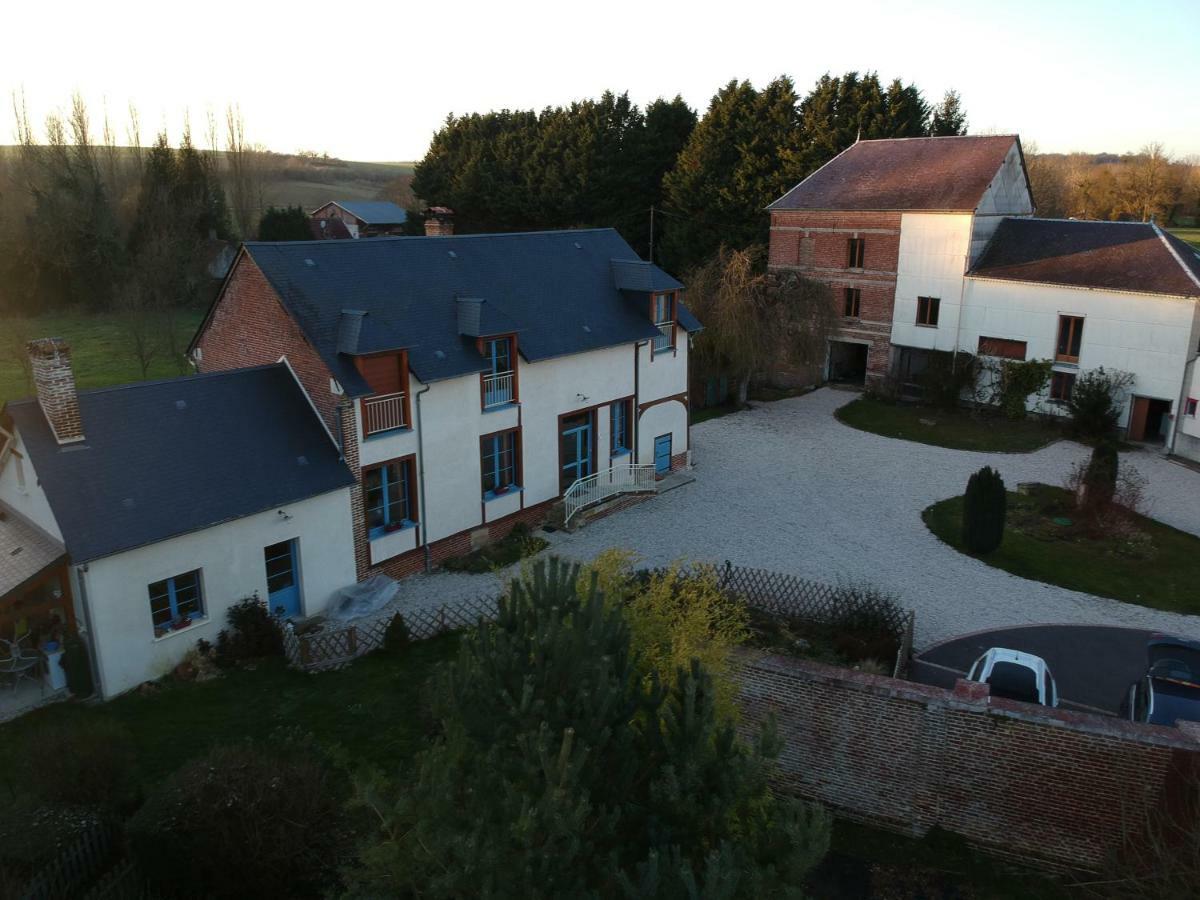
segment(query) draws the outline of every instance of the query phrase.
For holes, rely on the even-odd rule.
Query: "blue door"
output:
[[[268,606],[271,612],[284,618],[300,616],[299,574],[296,563],[295,540],[288,540],[265,548],[264,553],[268,591]]]
[[[590,476],[594,473],[592,448],[593,426],[592,414],[590,412],[561,419],[560,448],[561,469],[560,476],[560,490],[564,491],[578,479]]]
[[[672,434],[665,434],[655,438],[654,449],[654,461],[656,474],[663,474],[670,471],[671,466],[672,446]]]

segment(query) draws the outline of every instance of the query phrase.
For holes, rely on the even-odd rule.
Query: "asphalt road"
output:
[[[1046,661],[1057,682],[1061,705],[1118,715],[1130,685],[1145,673],[1145,646],[1151,632],[1143,629],[1103,626],[1064,625],[1040,625],[998,629],[967,635],[932,646],[914,658],[910,677],[922,683],[952,687],[956,679],[964,675],[976,658],[994,646],[1036,654]]]

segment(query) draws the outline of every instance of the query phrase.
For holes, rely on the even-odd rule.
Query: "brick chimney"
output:
[[[454,234],[453,215],[454,211],[446,207],[436,206],[425,209],[425,236],[449,236]]]
[[[71,361],[69,345],[62,338],[45,338],[28,342],[27,349],[31,362],[32,374],[39,404],[55,438],[60,445],[84,440],[76,387]]]

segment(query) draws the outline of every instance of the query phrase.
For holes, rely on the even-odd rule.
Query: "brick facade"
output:
[[[195,343],[200,352],[196,367],[202,372],[218,371],[277,363],[284,355],[332,432],[337,435],[340,398],[331,392],[329,369],[292,318],[283,307],[278,295],[250,256],[242,252],[238,258],[220,297]]]
[[[782,657],[747,658],[743,667],[740,702],[744,723],[752,728],[774,713],[784,746],[776,781],[781,788],[832,806],[848,816],[918,836],[936,825],[959,834],[988,852],[1070,868],[1098,869],[1120,841],[1124,830],[1142,825],[1150,813],[1180,794],[1180,785],[1200,772],[1200,740],[1183,729],[1143,726],[1105,717],[1036,707],[988,697],[987,686],[961,681],[954,691]]]
[[[71,351],[66,341],[60,338],[45,338],[29,342],[26,348],[30,359],[32,377],[40,407],[58,444],[67,444],[81,441],[85,438],[80,412],[76,385],[71,362]]]
[[[901,213],[793,210],[772,212],[769,251],[769,267],[797,272],[808,278],[826,283],[830,287],[841,325],[831,339],[867,344],[867,378],[869,382],[887,375],[891,358],[891,332],[899,254]],[[861,292],[860,315],[856,318],[843,317],[845,288],[858,288]],[[864,240],[863,266],[849,268],[849,240],[854,238]]]

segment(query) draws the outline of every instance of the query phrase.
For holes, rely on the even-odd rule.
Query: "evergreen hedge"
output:
[[[980,554],[987,554],[997,549],[1002,542],[1007,508],[1007,497],[1005,485],[999,473],[989,467],[984,467],[972,475],[968,482],[963,506],[963,542],[969,552]]]

